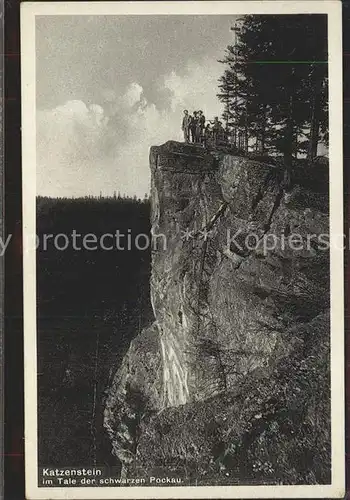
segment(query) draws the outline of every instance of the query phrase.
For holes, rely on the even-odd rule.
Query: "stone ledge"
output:
[[[176,173],[199,174],[216,170],[218,162],[214,157],[200,146],[181,143],[173,141],[169,141],[161,146],[152,146],[150,149],[150,164],[152,171],[170,171]]]

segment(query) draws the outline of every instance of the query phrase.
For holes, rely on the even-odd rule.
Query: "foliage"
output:
[[[327,78],[327,36],[326,15],[248,15],[241,18],[232,29],[235,36],[235,43],[227,47],[225,58],[221,61],[226,67],[220,80],[218,97],[225,105],[223,117],[234,136],[240,131],[246,136],[246,147],[255,143],[255,148],[263,154],[267,151],[276,154],[282,154],[288,161],[299,152],[308,152],[310,157],[316,155],[318,141],[322,138],[325,143],[328,139]]]

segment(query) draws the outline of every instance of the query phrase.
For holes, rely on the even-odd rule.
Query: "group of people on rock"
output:
[[[214,146],[227,141],[226,132],[218,118],[216,116],[213,121],[209,121],[207,122],[202,110],[194,111],[192,115],[185,109],[182,124],[182,129],[184,136],[185,143],[192,143],[201,144],[205,147],[210,145]]]
[[[206,121],[204,114],[201,110],[193,112],[193,116],[189,114],[188,110],[184,110],[184,114],[182,124],[182,128],[184,135],[184,139],[186,143],[202,143],[204,138],[205,123]]]

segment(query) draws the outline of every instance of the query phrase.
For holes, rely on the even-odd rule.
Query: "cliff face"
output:
[[[268,483],[328,482],[330,473],[329,316],[329,255],[320,244],[320,235],[328,233],[328,202],[327,165],[295,166],[293,188],[286,194],[282,187],[283,172],[277,166],[231,155],[221,151],[209,153],[195,146],[169,142],[162,146],[150,148],[150,164],[152,175],[152,232],[153,238],[151,292],[155,323],[134,339],[109,391],[105,409],[105,426],[111,438],[114,453],[124,465],[124,472],[135,466],[147,471],[166,466],[166,471],[186,467],[186,481],[226,483],[258,481]]]

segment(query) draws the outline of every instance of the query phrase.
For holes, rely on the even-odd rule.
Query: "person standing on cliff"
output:
[[[208,146],[212,145],[212,131],[210,123],[207,123],[207,124],[204,130],[204,140],[203,138],[204,143],[204,147],[210,147]]]
[[[188,113],[188,110],[184,110],[184,114],[182,122],[182,128],[184,135],[184,139],[186,143],[189,143],[190,141],[190,133],[191,117]]]
[[[194,111],[193,113],[193,117],[191,121],[190,127],[192,140],[193,143],[196,143],[197,133],[198,115],[197,111]]]
[[[197,135],[197,142],[203,143],[204,141],[204,136],[205,122],[206,120],[202,110],[198,111],[198,116]]]

